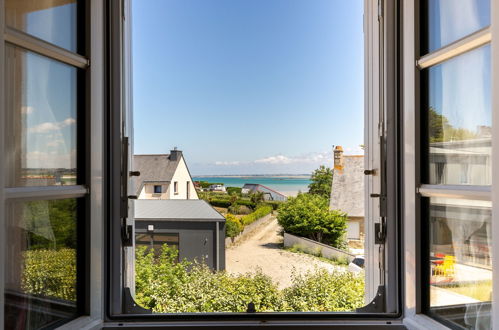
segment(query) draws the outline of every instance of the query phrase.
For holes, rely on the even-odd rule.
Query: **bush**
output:
[[[242,188],[240,187],[227,187],[226,190],[228,194],[232,195],[236,195],[240,196],[241,194]]]
[[[329,206],[328,199],[319,195],[303,194],[299,194],[296,198],[291,197],[280,206],[277,218],[279,223],[286,232],[297,235],[309,238],[316,241],[327,244],[337,248],[345,248],[344,236],[346,229],[347,214],[341,212],[329,210]]]
[[[235,237],[243,230],[243,226],[238,218],[234,216],[235,215],[229,213],[225,216],[226,220],[225,225],[226,223],[226,237]]]
[[[242,199],[237,199],[234,204],[239,205],[243,205],[248,207],[252,209],[254,209],[256,206],[256,204],[250,200]]]
[[[65,249],[55,250],[42,249],[38,250],[31,250],[23,252],[24,262],[24,270],[22,274],[21,285],[24,292],[29,294],[38,295],[72,301],[76,301],[76,251],[73,249]]]
[[[350,311],[362,306],[364,306],[364,280],[362,276],[346,271],[341,270],[330,272],[324,269],[316,269],[314,273],[310,272],[304,275],[293,275],[292,286],[283,290],[284,299],[286,303],[288,311],[298,312],[299,311],[312,311],[316,312],[335,311]]]
[[[268,206],[264,206],[257,208],[253,213],[246,215],[241,218],[241,222],[242,222],[244,226],[248,225],[272,212],[272,207]]]
[[[217,207],[227,208],[232,204],[230,200],[218,199],[211,199],[209,202],[210,205]]]
[[[136,295],[135,299],[138,304],[157,313],[164,313],[227,312],[246,312],[248,303],[253,302],[257,312],[301,311],[348,311],[364,305],[363,277],[346,272],[336,272],[332,273],[319,269],[301,276],[292,275],[292,286],[280,291],[270,278],[259,271],[240,275],[233,275],[223,271],[214,272],[204,264],[185,261],[177,262],[177,250],[168,247],[165,243],[160,257],[154,257],[154,253],[143,246],[136,249]]]
[[[252,209],[247,206],[243,205],[236,204],[232,204],[228,209],[228,212],[235,214],[242,215],[246,215],[251,213],[252,211]]]
[[[278,207],[284,203],[281,201],[267,201],[263,203],[263,205],[267,205],[272,207],[273,209],[274,210],[278,210],[276,209],[280,208]]]

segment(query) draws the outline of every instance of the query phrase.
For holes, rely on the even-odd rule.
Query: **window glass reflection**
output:
[[[15,28],[56,45],[74,52],[77,51],[77,0],[40,0],[36,1],[30,0],[5,0],[6,16],[6,22],[8,26]]]
[[[491,149],[492,117],[491,113],[490,46],[485,46],[481,48],[462,55],[436,66],[432,67],[426,71],[428,94],[428,115],[429,163],[429,184],[438,184],[491,185]]]
[[[77,203],[76,199],[22,202],[10,203],[7,208],[6,223],[7,251],[5,268],[5,329],[37,329],[42,327],[55,325],[58,321],[74,317],[76,313],[76,254],[77,218],[76,213]]]
[[[427,7],[428,31],[427,40],[428,44],[422,47],[429,52],[434,51],[489,25],[490,25],[490,0],[462,0],[458,1],[452,0],[427,0]]]
[[[6,49],[6,58],[7,84],[6,97],[7,105],[5,135],[6,143],[6,181],[9,187],[20,186],[35,186],[68,185],[76,184],[76,124],[77,102],[77,69],[42,56],[9,46]]]
[[[480,329],[490,329],[490,304],[492,297],[492,261],[491,202],[438,198],[430,198],[430,205],[430,311],[443,317],[465,328]]]

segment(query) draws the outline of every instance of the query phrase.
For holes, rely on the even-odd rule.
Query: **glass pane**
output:
[[[462,200],[439,198],[430,198],[430,205],[430,311],[463,327],[473,329],[491,329],[490,318],[490,305],[492,297],[492,244],[491,221],[491,202],[485,201]]]
[[[427,131],[429,142],[428,184],[437,184],[491,185],[491,144],[492,122],[491,107],[490,46],[485,46],[430,68],[424,72],[428,91],[428,124]]]
[[[64,319],[72,318],[77,314],[76,303],[76,271],[77,199],[71,199],[8,203],[6,218],[6,262],[4,266],[5,272],[5,329],[36,329],[47,326],[51,326]]]
[[[76,128],[77,106],[77,69],[39,55],[7,45],[6,52],[6,71],[7,75],[6,104],[6,126],[4,131],[6,144],[6,181],[8,186],[34,186],[67,185],[76,184]]]
[[[21,30],[27,33],[51,43],[74,52],[77,52],[77,0],[5,0],[6,16],[6,24],[11,27]]]
[[[489,25],[490,25],[490,0],[462,0],[458,1],[452,0],[428,0],[426,4],[427,10],[427,45],[423,45],[423,49],[432,52]]]

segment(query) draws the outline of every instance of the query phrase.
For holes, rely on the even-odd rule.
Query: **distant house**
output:
[[[182,151],[174,149],[168,154],[160,154],[138,155],[133,155],[133,169],[140,172],[140,176],[132,178],[134,183],[138,199],[199,199],[183,155]]]
[[[343,155],[343,150],[341,146],[336,146],[334,153],[334,160],[333,179],[330,203],[330,209],[335,210],[340,210],[348,214],[347,233],[347,239],[355,240],[359,240],[364,233],[364,172],[364,155]]]
[[[135,238],[136,246],[148,246],[158,255],[163,245],[167,244],[172,247],[178,249],[178,260],[186,259],[192,261],[196,260],[205,262],[211,269],[220,270],[225,270],[225,218],[203,200],[139,200],[134,201],[135,223]]]
[[[264,200],[269,201],[286,201],[287,197],[281,193],[278,192],[272,189],[260,184],[245,184],[242,188],[241,192],[244,194],[250,194],[254,193],[259,192],[263,193]]]

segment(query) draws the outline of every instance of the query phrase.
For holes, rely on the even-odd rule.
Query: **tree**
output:
[[[307,238],[339,248],[344,248],[344,235],[346,231],[346,225],[347,215],[339,211],[329,209],[329,203],[328,199],[320,195],[306,194],[299,194],[296,198],[291,197],[280,206],[277,218],[279,223],[286,232]]]
[[[313,172],[311,178],[311,182],[308,187],[309,189],[309,194],[318,195],[322,196],[329,200],[331,193],[333,174],[331,169],[323,165],[322,165]]]
[[[463,128],[456,128],[451,125],[447,117],[439,113],[431,106],[428,113],[428,123],[429,135],[430,143],[440,142],[457,141],[462,140],[473,139],[477,137],[477,134],[467,129]]]

